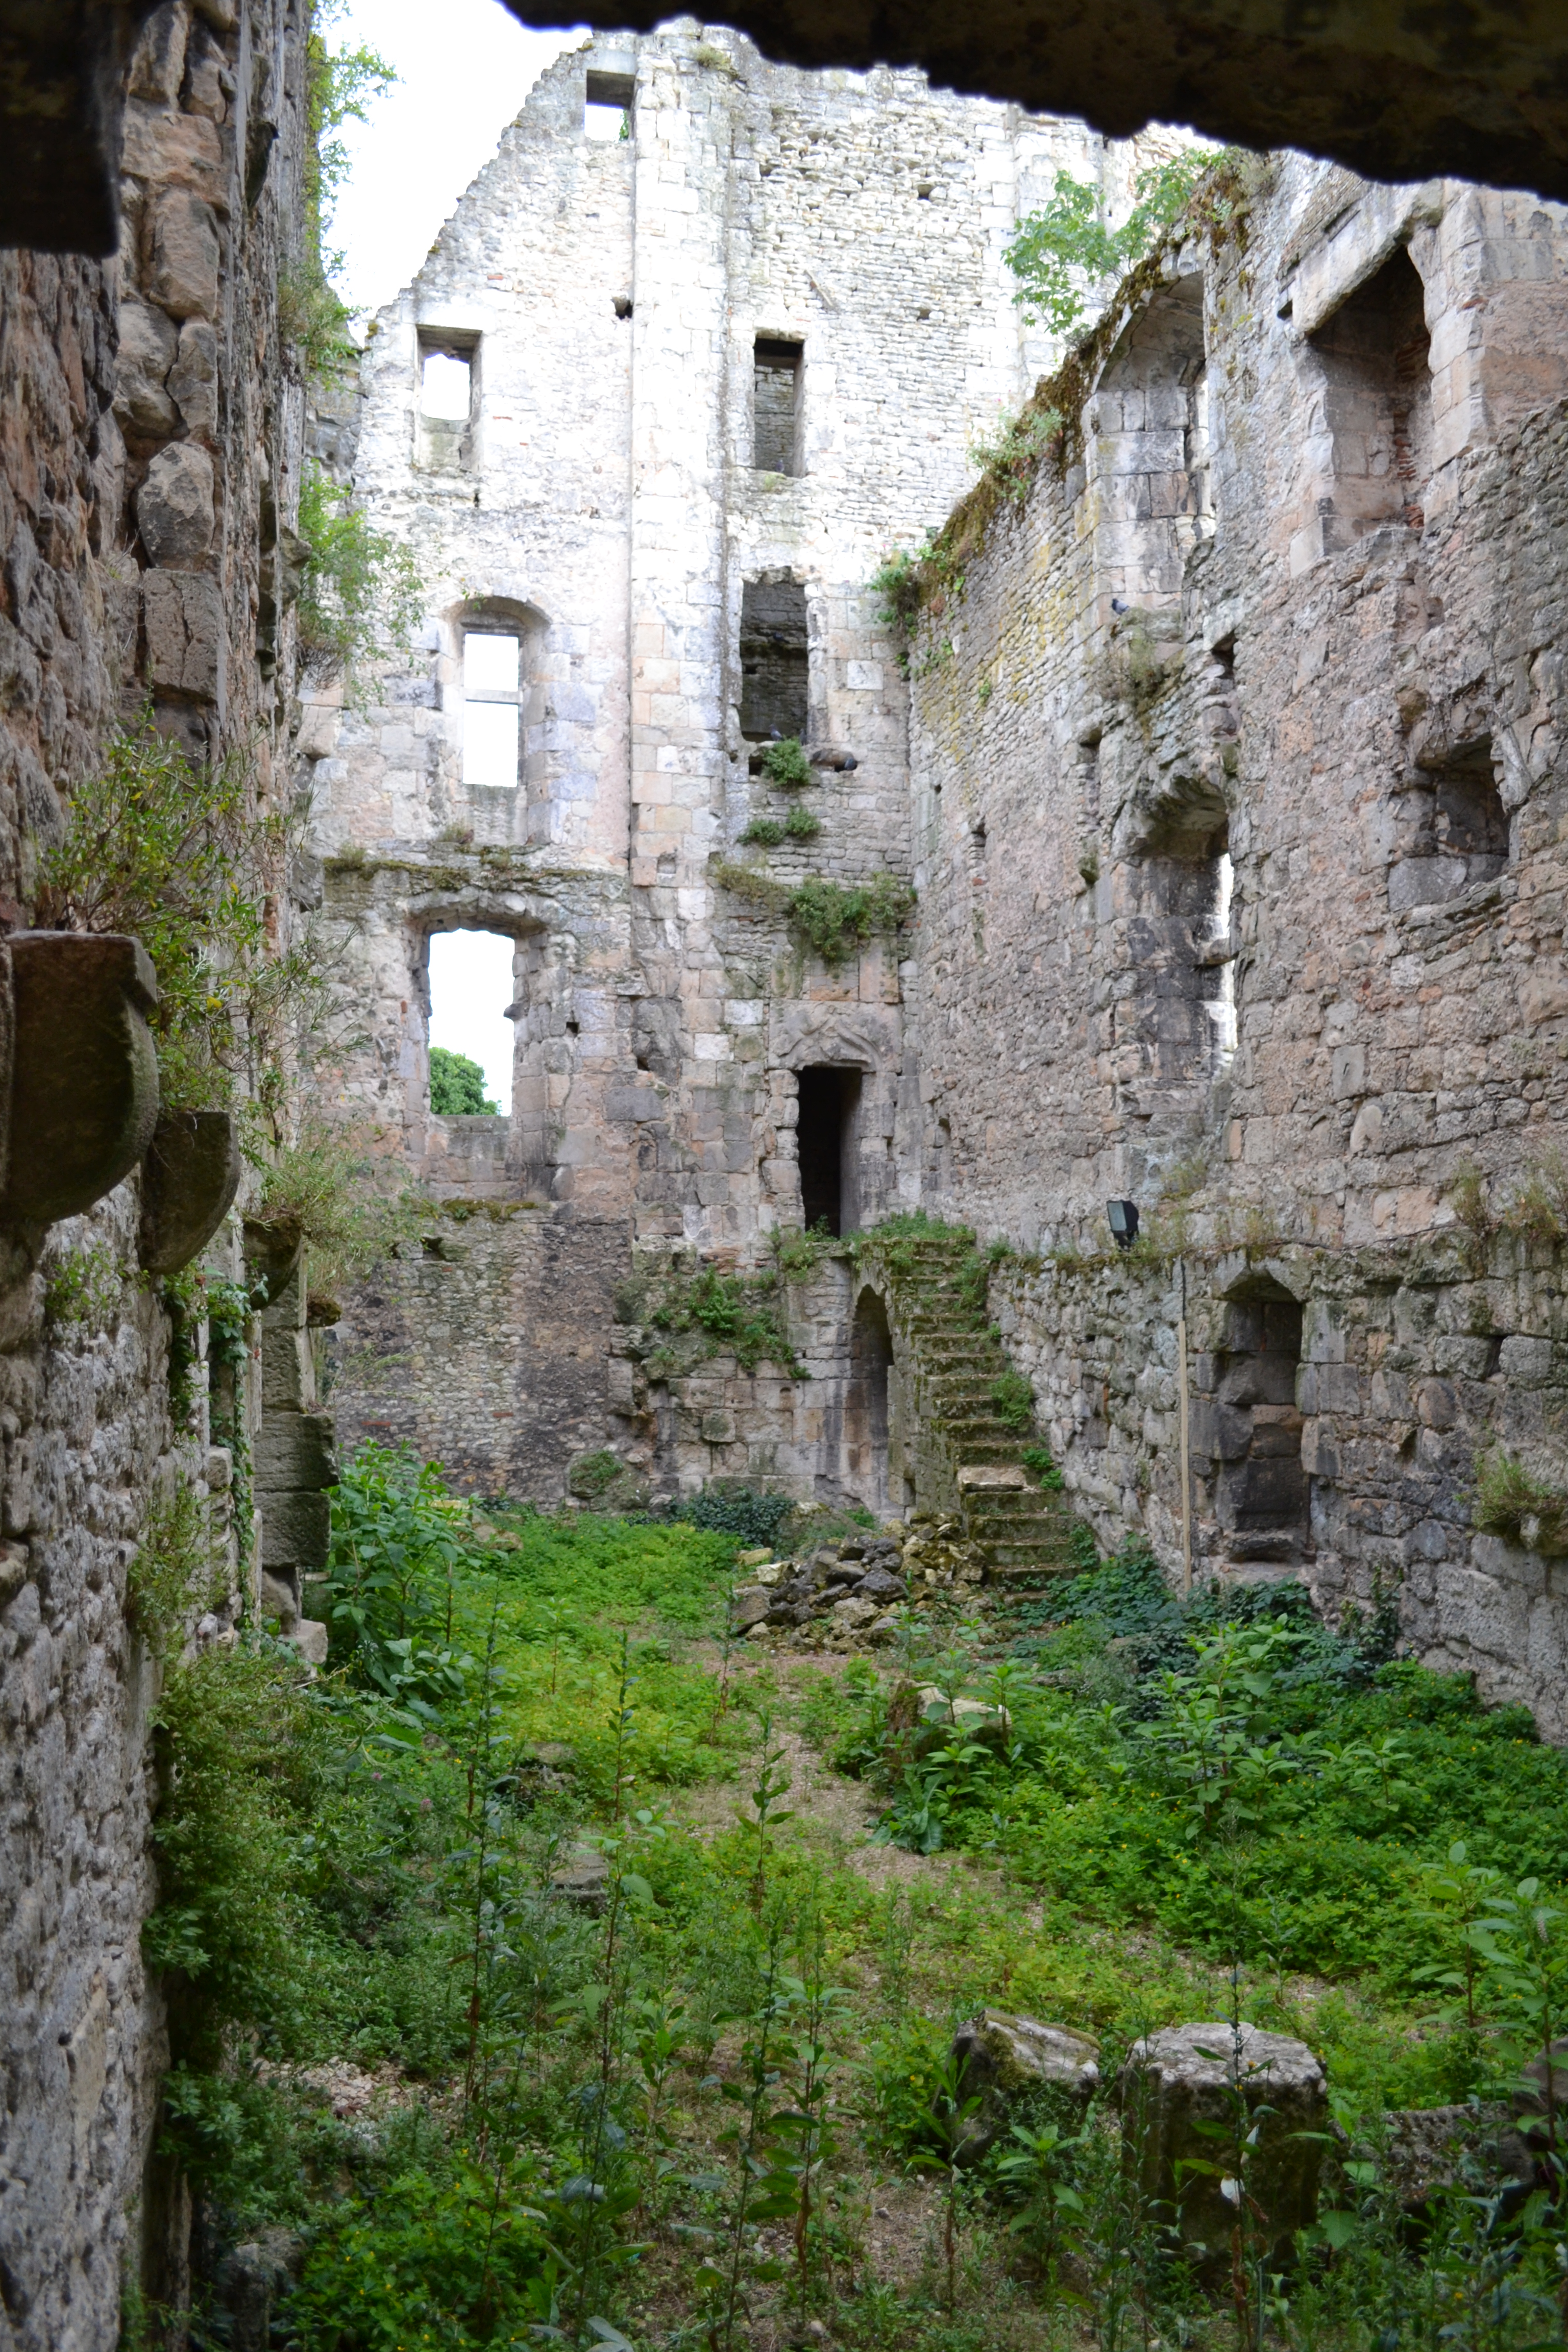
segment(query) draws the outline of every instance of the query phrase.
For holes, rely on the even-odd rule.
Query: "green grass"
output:
[[[1346,2128],[1374,2133],[1384,2106],[1440,2103],[1504,2077],[1528,2011],[1505,1903],[1520,1874],[1541,1876],[1547,1976],[1561,1964],[1550,1886],[1568,1873],[1568,1773],[1516,1712],[1481,1709],[1466,1685],[1388,1660],[1386,1624],[1325,1630],[1287,1594],[1202,1595],[1184,1611],[1137,1557],[1084,1574],[933,1659],[912,1631],[901,1654],[834,1672],[713,1646],[737,1539],[726,1530],[469,1507],[405,1456],[367,1448],[335,1495],[331,1670],[314,1681],[268,1639],[171,1671],[161,1706],[164,1799],[157,1824],[163,1899],[144,1940],[171,2000],[175,2053],[163,2126],[228,2243],[278,2221],[302,2234],[300,2275],[278,2325],[298,2352],[601,2343],[740,2352],[754,2324],[784,2344],[815,2317],[842,2352],[1055,2352],[1075,2329],[1127,2352],[1151,2331],[1195,2347],[1234,2342],[1236,2314],[1172,2272],[1149,2217],[1133,2211],[1107,2135],[1069,2155],[1071,2273],[1054,2280],[1024,2258],[1022,2191],[994,2166],[955,2184],[939,2162],[952,2027],[988,2003],[1093,2032],[1109,2084],[1127,2043],[1152,2027],[1231,2013],[1307,2040],[1323,2057]],[[1387,2352],[1507,2352],[1542,2338],[1529,2294],[1552,2273],[1549,2221],[1522,2219],[1493,2244],[1463,2194],[1443,2208],[1418,2261],[1379,2198],[1340,2175],[1333,2157],[1329,2194],[1350,2217],[1334,2248],[1305,2246],[1268,2325],[1289,2352],[1362,2352],[1371,2326]],[[949,1851],[875,1879],[855,1819],[781,1784],[784,1727],[858,1775],[898,1832],[918,1814]],[[900,1683],[933,1675],[1004,1698],[1010,1752],[921,1757],[895,1729]],[[1497,1935],[1477,1959],[1479,2032],[1458,2029],[1439,1976],[1459,1950],[1451,1888],[1484,1868]],[[393,2104],[349,2129],[298,2071],[330,2059],[379,2071]],[[1212,1684],[1240,1733],[1217,1796],[1176,1736]],[[926,2179],[900,2277],[878,2276],[867,2251],[874,2216],[910,2172]],[[605,1904],[588,1911],[550,1891],[584,1837],[606,1857]],[[1495,2274],[1514,2282],[1486,2331],[1455,2320],[1453,2294]]]

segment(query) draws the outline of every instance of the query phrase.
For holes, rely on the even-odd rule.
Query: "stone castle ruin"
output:
[[[1061,1564],[1027,1447],[1046,1443],[1101,1547],[1145,1538],[1173,1578],[1302,1578],[1322,1609],[1396,1609],[1406,1647],[1568,1734],[1568,1335],[1563,1307],[1568,971],[1563,898],[1568,156],[1557,36],[1473,43],[1336,22],[1291,36],[1247,0],[1223,37],[1183,0],[1131,0],[1110,56],[1098,11],[1055,10],[1046,36],[965,10],[941,37],[886,7],[876,36],[742,9],[746,29],[605,30],[547,73],[334,401],[301,359],[309,12],[299,0],[0,3],[0,2352],[100,2352],[130,2289],[178,2307],[188,2294],[190,2194],[157,2131],[178,1984],[146,1966],[164,1668],[132,1572],[172,1496],[195,1494],[218,1551],[184,1654],[217,1658],[260,1613],[311,1659],[325,1644],[309,1604],[338,1440],[408,1440],[474,1493],[639,1504],[723,1481],[956,1519],[995,1577]],[[153,970],[134,938],[54,920],[42,876],[117,728],[142,715],[197,760],[242,762],[257,839],[289,838],[285,865],[251,861],[270,955],[315,929],[331,942],[338,1005],[320,1062],[290,1067],[284,1124],[313,1087],[419,1211],[394,1255],[342,1301],[323,1296],[237,1150],[233,1111],[170,1111],[158,1088]],[[1024,320],[1005,250],[1065,169],[1123,217],[1140,165],[1173,146],[1151,118],[1247,142],[1071,352]],[[416,559],[428,604],[415,647],[346,679],[300,656],[299,498],[313,455]],[[428,942],[458,929],[510,942],[516,1075],[510,1118],[430,1113]],[[239,1307],[227,1337],[164,1286],[200,1269]]]
[[[339,1429],[409,1440],[479,1489],[560,1496],[576,1458],[614,1454],[620,1492],[664,1496],[728,1477],[876,1507],[961,1507],[998,1569],[1028,1568],[1038,1513],[988,1391],[1010,1365],[1100,1541],[1145,1535],[1173,1575],[1304,1576],[1326,1610],[1396,1602],[1410,1643],[1563,1729],[1564,1607],[1548,1555],[1471,1523],[1477,1465],[1494,1448],[1561,1476],[1555,1240],[1509,1203],[1556,1183],[1563,950],[1556,871],[1557,381],[1568,339],[1568,243],[1558,206],[1447,181],[1388,189],[1289,154],[1227,170],[1209,214],[1142,266],[1068,363],[1021,322],[1003,248],[1061,167],[1124,193],[1137,159],[1069,125],[932,91],[912,74],[810,77],[683,30],[595,44],[553,68],[368,346],[351,465],[377,520],[408,536],[431,589],[425,640],[361,712],[310,705],[317,837],[364,1034],[336,1086],[439,1213],[353,1303],[334,1341]],[[794,1362],[668,1331],[682,1284],[768,1270],[781,1234],[849,1234],[917,1207],[1007,1247],[990,1281],[1001,1346],[971,1348],[868,1250],[827,1253],[777,1292]],[[500,930],[514,943],[515,1108],[507,1119],[430,1116],[426,1059],[427,940],[453,927]],[[840,940],[802,931],[793,895],[816,882],[876,894],[906,918]],[[1028,396],[1049,446],[973,478],[966,449]],[[907,632],[871,575],[934,532],[936,548],[907,577]],[[781,789],[766,767],[774,739],[799,738],[811,781]],[[1108,1200],[1141,1209],[1143,1241],[1123,1256],[1105,1223]],[[625,137],[589,139],[593,107],[622,110]]]

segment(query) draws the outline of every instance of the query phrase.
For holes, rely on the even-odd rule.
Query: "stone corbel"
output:
[[[142,1264],[150,1272],[166,1276],[189,1264],[216,1231],[236,1198],[241,1172],[237,1124],[230,1113],[212,1110],[167,1112],[160,1116],[143,1166],[140,1244]]]
[[[148,1150],[159,1115],[159,1081],[150,1017],[159,1001],[152,961],[139,941],[123,936],[23,930],[0,942],[0,1225],[33,1251],[48,1223],[83,1212],[121,1182]]]

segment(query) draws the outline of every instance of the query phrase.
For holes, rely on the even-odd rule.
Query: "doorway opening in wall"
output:
[[[1216,1515],[1226,1554],[1235,1564],[1289,1563],[1303,1555],[1309,1538],[1309,1486],[1301,1462],[1303,1418],[1297,1402],[1297,1381],[1302,1349],[1303,1310],[1300,1303],[1270,1277],[1263,1276],[1227,1305],[1224,1348],[1219,1357],[1217,1395],[1225,1455],[1220,1464],[1216,1490]]]
[[[861,1093],[862,1073],[832,1066],[804,1068],[798,1074],[797,1146],[804,1222],[808,1229],[824,1224],[834,1236],[853,1229],[856,1212],[853,1149],[856,1113]]]
[[[851,1326],[849,1374],[845,1408],[845,1486],[857,1500],[881,1518],[889,1509],[889,1377],[893,1361],[891,1336],[884,1301],[869,1287],[861,1293]]]
[[[1432,465],[1432,391],[1430,339],[1426,320],[1424,284],[1405,248],[1401,247],[1308,339],[1324,367],[1324,417],[1332,439],[1334,543],[1343,547],[1377,524],[1398,520],[1419,530]]]
[[[426,981],[428,992],[429,1107],[434,1115],[510,1117],[514,1035],[510,1013],[513,1005],[515,940],[508,934],[464,929],[431,934],[427,945]]]
[[[758,336],[753,346],[753,468],[791,477],[800,474],[800,396],[804,348],[800,341]]]
[[[809,670],[806,603],[804,584],[788,575],[769,575],[743,583],[739,649],[742,677],[741,722],[742,735],[752,743],[792,737],[804,742],[808,729]]]

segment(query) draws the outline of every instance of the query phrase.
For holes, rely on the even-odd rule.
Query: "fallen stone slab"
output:
[[[1211,2263],[1228,2259],[1238,2216],[1254,2242],[1259,2230],[1282,2258],[1292,2232],[1314,2221],[1328,2117],[1327,2085],[1321,2063],[1303,2042],[1247,2025],[1217,2021],[1170,2028],[1134,2043],[1117,2079],[1122,2140],[1130,2169],[1158,2218],[1179,2220],[1181,2242]]]

